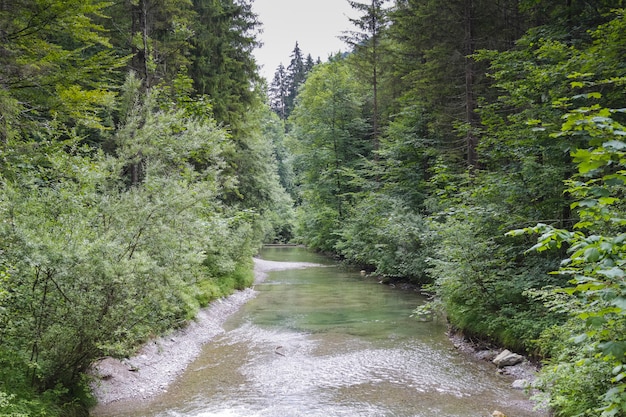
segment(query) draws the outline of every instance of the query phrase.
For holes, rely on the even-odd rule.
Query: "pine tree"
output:
[[[270,107],[282,120],[286,120],[287,116],[287,97],[288,93],[287,76],[284,65],[280,63],[276,71],[273,79],[270,85],[269,90]]]
[[[307,54],[307,55],[304,66],[305,68],[305,73],[308,74],[313,68],[316,64],[311,55],[312,54]]]
[[[295,102],[301,86],[305,81],[309,73],[320,61],[315,62],[309,53],[305,59],[297,41],[291,55],[290,65],[287,68],[281,63],[276,71],[268,92],[271,108],[278,114],[281,119],[286,120],[292,112],[295,106]]]
[[[476,113],[478,96],[487,94],[491,81],[485,77],[486,67],[484,63],[475,61],[472,54],[481,49],[505,50],[512,47],[515,39],[519,38],[527,26],[517,9],[518,0],[497,1],[491,0],[454,0],[449,2],[400,0],[390,15],[391,25],[388,33],[394,43],[393,76],[404,92],[401,102],[405,104],[409,101],[425,110],[432,118],[430,126],[432,136],[441,138],[437,146],[451,160],[463,161],[463,166],[477,166],[479,158],[477,154],[480,119]]]
[[[260,79],[256,62],[252,53],[259,44],[256,36],[260,23],[251,8],[251,0],[194,0],[194,9],[197,14],[197,21],[194,30],[195,34],[192,41],[194,50],[190,72],[197,94],[206,95],[210,98],[214,114],[218,121],[236,129],[247,109],[257,98],[257,93],[250,87]]]
[[[357,56],[357,62],[368,83],[372,89],[372,97],[371,134],[375,150],[378,148],[380,132],[379,97],[379,88],[381,65],[380,59],[382,54],[381,47],[381,38],[387,22],[387,13],[383,6],[388,0],[373,0],[369,3],[365,3],[349,0],[350,7],[363,14],[358,18],[350,19],[351,23],[359,30],[346,32],[342,39],[350,45]]]
[[[287,114],[291,114],[295,106],[295,99],[298,94],[298,90],[306,78],[306,71],[303,58],[304,57],[297,41],[291,55],[291,60],[286,73],[288,89],[286,101]]]

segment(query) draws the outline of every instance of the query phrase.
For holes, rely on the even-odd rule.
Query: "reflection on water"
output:
[[[227,322],[227,332],[205,347],[203,353],[166,394],[146,404],[114,404],[98,411],[98,416],[183,416],[204,417],[215,416],[320,417],[343,416],[447,416],[451,417],[488,416],[497,408],[510,416],[527,417],[544,415],[533,410],[523,393],[510,388],[511,379],[497,374],[490,364],[474,361],[456,352],[445,335],[445,327],[440,324],[419,322],[409,317],[416,304],[424,301],[415,293],[393,289],[340,268],[316,267],[271,273],[267,281],[257,286],[259,294]],[[264,259],[330,263],[300,248],[267,248],[262,255]]]

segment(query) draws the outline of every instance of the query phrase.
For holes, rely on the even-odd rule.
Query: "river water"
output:
[[[460,417],[490,416],[494,410],[500,410],[510,417],[538,417],[546,414],[535,410],[524,393],[511,388],[512,377],[499,375],[491,364],[473,359],[455,350],[446,335],[443,323],[418,321],[410,316],[413,309],[424,300],[416,292],[391,288],[339,267],[328,260],[299,248],[279,248],[265,248],[261,258],[274,261],[301,261],[322,263],[326,266],[272,272],[263,283],[255,286],[259,294],[226,322],[224,333],[205,346],[202,354],[170,388],[168,392],[150,401],[110,404],[97,414],[103,417],[208,417],[217,416],[240,417],[331,417],[335,416]]]

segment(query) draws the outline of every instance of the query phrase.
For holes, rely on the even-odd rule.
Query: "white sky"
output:
[[[323,62],[334,53],[347,50],[346,44],[338,38],[344,30],[354,30],[347,16],[354,16],[354,12],[346,0],[254,0],[252,7],[262,24],[263,32],[258,36],[264,45],[257,49],[254,54],[258,63],[261,67],[260,71],[261,75],[271,82],[276,69],[281,62],[287,67],[290,61],[290,56],[297,41],[305,57],[310,53],[314,60],[320,57]]]

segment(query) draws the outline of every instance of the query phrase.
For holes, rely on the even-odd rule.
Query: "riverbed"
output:
[[[459,352],[446,335],[446,324],[435,321],[425,322],[411,318],[412,309],[425,300],[413,291],[394,289],[336,265],[331,261],[300,248],[268,248],[262,252],[263,263],[275,266],[264,281],[255,284],[254,293],[220,325],[220,329],[175,379],[161,388],[159,395],[144,395],[103,404],[94,410],[93,416],[143,417],[188,416],[325,416],[447,416],[451,417],[488,416],[496,409],[511,417],[539,417],[547,414],[535,410],[524,392],[511,388],[512,377],[498,373],[493,365]],[[301,269],[282,269],[277,261],[308,262],[308,267]]]

